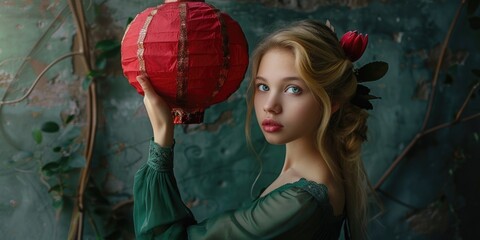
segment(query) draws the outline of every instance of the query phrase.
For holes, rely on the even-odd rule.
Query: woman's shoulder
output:
[[[276,197],[280,196],[288,198],[296,199],[300,198],[301,199],[306,200],[310,198],[319,204],[323,204],[328,203],[328,187],[324,184],[313,181],[302,177],[292,182],[286,183],[277,188],[273,190],[259,199],[270,197]]]
[[[329,170],[327,166],[321,165],[317,167],[314,166],[309,169],[305,169],[294,171],[300,179],[303,177],[310,187],[318,191],[318,190],[323,188],[325,190],[314,196],[318,196],[322,197],[322,200],[327,201],[329,205],[331,205],[336,215],[341,215],[344,213],[345,199],[345,191],[343,183],[341,177],[337,178],[333,176],[332,172]]]
[[[293,215],[298,214],[306,214],[310,216],[315,216],[328,221],[329,222],[336,222],[341,220],[344,218],[344,214],[336,215],[329,199],[327,185],[311,180],[305,178],[301,178],[296,181],[285,184],[267,194],[262,197],[258,198],[254,205],[263,204],[262,208],[268,204],[268,208],[277,214],[288,214],[289,212]]]
[[[291,201],[300,201],[302,204],[315,205],[321,209],[326,210],[335,216],[340,216],[344,215],[344,205],[343,198],[339,198],[338,194],[334,195],[341,189],[336,189],[334,183],[328,182],[323,182],[318,179],[308,179],[302,176],[294,180],[281,186],[264,196],[272,195],[276,198],[286,198]]]

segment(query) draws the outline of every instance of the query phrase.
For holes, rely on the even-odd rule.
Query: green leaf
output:
[[[60,199],[53,199],[52,206],[56,209],[62,208],[64,203],[63,198],[63,197],[58,198]]]
[[[114,39],[107,39],[109,40],[104,40],[97,42],[96,46],[95,44],[95,49],[102,51],[109,51],[113,49],[119,48],[120,47],[120,43],[118,40]]]
[[[133,17],[129,17],[127,20],[127,26],[135,19]]]
[[[97,69],[104,70],[106,68],[107,60],[105,57],[100,58],[99,56],[96,60],[96,65]]]
[[[87,90],[89,87],[91,83],[94,79],[94,78],[104,76],[104,73],[101,71],[96,70],[92,70],[92,71],[88,73],[83,82],[82,85],[83,90]]]
[[[473,68],[472,73],[478,77],[480,77],[480,69],[474,69]]]
[[[86,91],[86,89],[87,91],[90,85],[93,80],[94,79],[87,76],[82,83],[82,89]]]
[[[41,130],[44,132],[51,133],[58,132],[59,128],[59,125],[57,123],[50,121],[49,122],[45,122],[41,127]]]
[[[62,156],[61,158],[56,161],[59,165],[59,167],[61,170],[66,169],[66,168],[68,165],[71,159],[71,156]]]
[[[467,20],[469,20],[470,26],[472,29],[476,30],[480,29],[480,17],[471,17]]]
[[[379,79],[381,78],[387,73],[388,69],[388,65],[386,62],[380,61],[375,61],[377,62],[372,62],[365,65],[359,69],[358,70],[357,77],[357,81],[360,82],[374,81]]]
[[[101,71],[93,70],[86,76],[89,78],[93,78],[91,79],[102,76],[105,74]]]
[[[69,114],[71,115],[68,115],[64,122],[66,124],[70,123],[75,117],[75,115],[73,114]]]
[[[61,168],[59,163],[57,162],[52,162],[45,164],[41,169],[42,173],[46,176],[51,176],[55,174],[59,173]]]
[[[99,59],[106,58],[104,59],[111,58],[112,58],[116,56],[120,53],[120,46],[119,46],[115,48],[113,48],[110,50],[102,52],[98,57]]]
[[[467,3],[467,12],[469,15],[474,14],[480,3],[480,0],[468,0]]]
[[[32,136],[35,141],[37,144],[41,144],[43,138],[41,130],[37,129],[34,129],[32,132]]]
[[[62,186],[59,184],[56,185],[52,187],[48,190],[49,194],[51,192],[56,192],[61,193],[63,190]]]

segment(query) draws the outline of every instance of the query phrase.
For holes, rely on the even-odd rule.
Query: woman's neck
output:
[[[284,165],[282,169],[282,173],[292,169],[297,170],[308,169],[312,166],[318,166],[319,163],[323,162],[323,160],[320,153],[315,145],[315,141],[311,139],[307,138],[301,138],[286,144],[286,151]]]

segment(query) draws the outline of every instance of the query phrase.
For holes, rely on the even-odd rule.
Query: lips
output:
[[[283,125],[271,119],[264,119],[266,120],[262,121],[262,127],[265,132],[269,132],[270,133],[280,131],[283,127]]]

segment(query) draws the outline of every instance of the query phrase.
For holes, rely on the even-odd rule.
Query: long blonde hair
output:
[[[252,77],[249,88],[249,95],[247,121],[245,130],[248,142],[250,137],[250,124],[253,107],[253,86],[260,62],[265,53],[273,48],[283,48],[291,50],[295,57],[295,66],[300,76],[311,90],[321,106],[323,113],[323,117],[317,132],[317,148],[335,179],[343,181],[345,188],[346,211],[351,234],[353,239],[364,239],[366,236],[368,193],[372,188],[367,178],[361,156],[361,145],[366,139],[366,133],[367,129],[366,122],[368,115],[366,111],[350,103],[350,100],[355,93],[357,84],[352,62],[347,58],[334,32],[324,24],[309,20],[304,20],[277,31],[272,34],[259,44],[253,54],[251,67]],[[332,103],[340,104],[340,109],[331,115]]]

